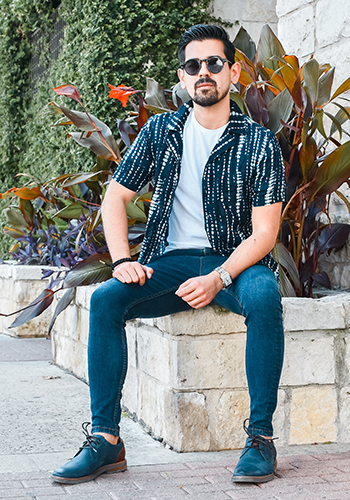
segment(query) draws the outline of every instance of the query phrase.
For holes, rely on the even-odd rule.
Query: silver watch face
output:
[[[228,271],[221,267],[214,269],[219,272],[221,278],[224,286],[226,288],[231,285],[232,281],[232,279]]]

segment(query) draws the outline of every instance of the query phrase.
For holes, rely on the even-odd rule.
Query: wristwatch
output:
[[[216,268],[215,267],[214,271],[217,271],[219,274],[223,283],[224,287],[225,288],[229,287],[232,283],[232,278],[229,272],[220,266]]]

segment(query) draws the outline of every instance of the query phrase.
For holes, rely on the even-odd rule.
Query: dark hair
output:
[[[224,52],[227,59],[232,63],[234,62],[235,48],[231,41],[230,42],[229,36],[225,29],[221,27],[214,25],[210,25],[198,24],[187,29],[182,35],[179,42],[178,47],[178,55],[181,66],[185,61],[185,49],[188,44],[193,41],[200,41],[210,39],[219,40],[223,42],[224,46]]]

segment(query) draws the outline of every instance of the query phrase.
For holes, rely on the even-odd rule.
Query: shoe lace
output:
[[[247,420],[246,418],[243,424],[243,428],[246,433],[251,440],[251,443],[245,447],[244,453],[245,453],[251,448],[256,448],[260,446],[258,445],[266,446],[266,443],[271,442],[277,439],[279,438],[277,438],[267,439],[260,435],[255,433],[254,423],[248,418]],[[250,431],[249,427],[250,425],[251,429]]]
[[[93,445],[97,445],[99,443],[99,439],[96,436],[89,434],[88,427],[90,424],[90,422],[84,422],[82,425],[83,432],[86,438],[82,445],[79,449],[78,453],[75,455],[78,455],[82,449],[86,448],[90,448],[93,452],[97,452]]]

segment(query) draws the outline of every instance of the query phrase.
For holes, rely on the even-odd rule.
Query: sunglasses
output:
[[[208,71],[215,74],[219,73],[222,71],[225,62],[232,64],[228,59],[221,58],[220,56],[212,56],[206,59],[195,59],[197,58],[190,59],[181,65],[181,68],[185,70],[187,74],[192,76],[197,75],[200,71],[202,63],[205,61]]]

